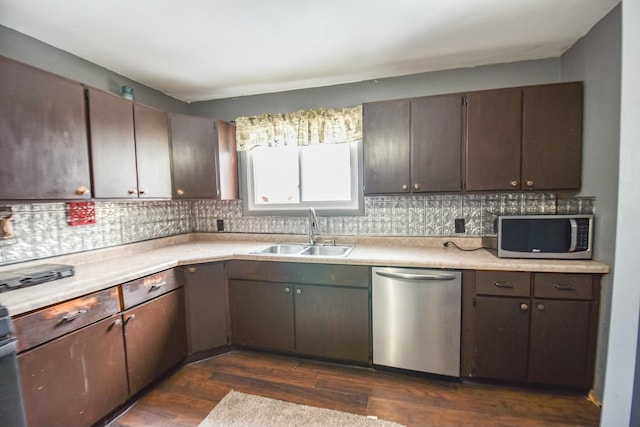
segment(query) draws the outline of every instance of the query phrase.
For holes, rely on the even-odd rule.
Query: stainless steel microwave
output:
[[[496,236],[483,237],[483,247],[497,251],[497,256],[507,258],[579,259],[592,259],[594,215],[522,215],[520,216],[499,216],[496,221],[495,228]]]

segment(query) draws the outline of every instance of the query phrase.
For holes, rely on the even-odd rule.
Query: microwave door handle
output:
[[[577,245],[577,240],[578,228],[577,221],[574,219],[569,219],[570,226],[571,232],[571,236],[570,247],[568,252],[575,252]]]

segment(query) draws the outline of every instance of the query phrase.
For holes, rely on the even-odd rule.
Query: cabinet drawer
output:
[[[530,274],[525,272],[476,271],[476,294],[482,295],[512,296],[517,297],[526,297],[530,296]]]
[[[593,276],[589,274],[550,273],[549,273],[534,273],[534,296],[540,298],[566,299],[581,300],[589,300],[593,299]]]
[[[46,308],[14,319],[14,323],[18,340],[18,353],[48,341],[115,314],[119,311],[119,296],[117,287],[108,289]]]
[[[124,309],[127,309],[143,302],[164,294],[181,286],[176,277],[174,269],[169,269],[161,272],[128,282],[122,285],[122,288]]]

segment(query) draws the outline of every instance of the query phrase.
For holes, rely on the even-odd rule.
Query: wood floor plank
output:
[[[195,427],[224,396],[231,390],[302,404],[333,409],[364,415],[372,415],[409,426],[451,426],[594,427],[599,425],[600,409],[584,396],[513,387],[442,380],[420,375],[339,365],[256,352],[238,351],[220,355],[184,366],[145,394],[125,413],[110,423],[108,427],[143,427],[156,426]]]

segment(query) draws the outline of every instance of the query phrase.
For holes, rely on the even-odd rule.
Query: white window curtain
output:
[[[362,106],[335,109],[325,108],[278,114],[268,114],[250,117],[240,117],[236,119],[236,138],[238,151],[248,151],[256,147],[306,146],[310,145],[343,143],[355,141],[362,139]]]

